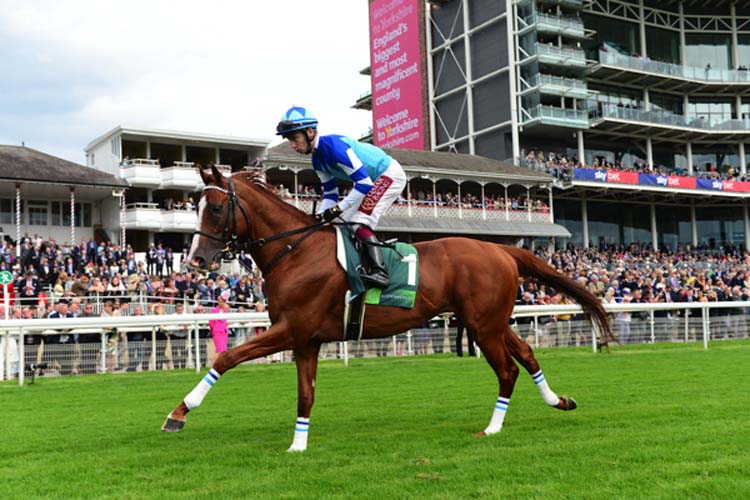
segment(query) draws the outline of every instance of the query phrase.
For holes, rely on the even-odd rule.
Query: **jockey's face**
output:
[[[287,136],[291,146],[298,154],[311,154],[313,149],[312,142],[315,136],[315,129],[309,128],[303,131],[297,131]]]

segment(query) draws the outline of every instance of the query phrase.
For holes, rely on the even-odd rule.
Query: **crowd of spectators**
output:
[[[463,209],[480,209],[484,208],[488,210],[517,210],[524,211],[529,208],[527,203],[531,203],[530,211],[549,213],[549,206],[544,200],[537,198],[531,198],[528,202],[526,196],[510,195],[506,199],[504,193],[485,193],[483,200],[480,194],[465,192],[460,197],[451,191],[435,191],[434,196],[432,191],[418,190],[412,193],[411,204],[415,206],[434,206],[450,208],[456,208],[460,205]],[[307,185],[298,185],[298,198],[314,198],[318,197],[315,187]],[[282,184],[273,186],[276,193],[282,198],[289,199],[294,198],[294,194]],[[404,206],[409,205],[409,200],[403,196],[399,196],[394,204]],[[340,194],[345,197],[351,189],[347,187]]]
[[[197,306],[214,307],[220,294],[228,294],[230,306],[236,309],[242,307],[246,310],[265,310],[264,282],[249,256],[242,251],[238,258],[253,268],[253,272],[220,273],[215,271],[205,275],[197,275],[182,268],[189,250],[186,244],[176,257],[171,248],[159,243],[150,246],[141,260],[137,260],[131,245],[122,246],[105,242],[97,242],[92,239],[73,245],[66,243],[58,245],[54,239],[44,240],[38,236],[30,237],[26,234],[19,242],[20,252],[13,241],[5,240],[0,243],[0,271],[12,271],[15,279],[12,291],[16,308],[28,309],[27,316],[42,317],[50,313],[50,306],[78,299],[79,303],[110,301],[115,308],[132,311],[131,303],[138,302],[152,305],[143,313],[151,313],[155,303],[170,305],[185,303],[191,308]]]
[[[521,166],[543,171],[564,181],[569,181],[573,179],[573,169],[580,168],[603,170],[614,170],[675,176],[741,181],[749,181],[750,177],[746,175],[741,175],[740,170],[730,165],[724,165],[720,169],[711,163],[707,163],[701,168],[696,165],[692,175],[686,170],[679,167],[671,168],[655,164],[652,169],[645,160],[636,159],[631,165],[627,165],[618,160],[612,161],[602,157],[595,157],[592,163],[582,163],[575,154],[571,156],[565,153],[546,152],[539,150],[522,151],[520,162]]]

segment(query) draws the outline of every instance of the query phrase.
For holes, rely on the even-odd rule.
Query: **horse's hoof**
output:
[[[474,434],[475,437],[483,437],[488,435],[483,431],[481,431]]]
[[[566,411],[571,411],[577,409],[577,402],[571,397],[561,396],[557,408]]]
[[[171,415],[169,415],[160,429],[164,432],[174,433],[182,430],[185,424],[185,420],[179,420],[171,417]]]

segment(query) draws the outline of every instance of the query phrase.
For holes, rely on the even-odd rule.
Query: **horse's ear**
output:
[[[223,177],[221,173],[213,162],[211,162],[210,165],[211,171],[217,184],[220,184]]]
[[[195,165],[197,169],[202,181],[203,181],[204,185],[209,185],[211,178],[210,179],[210,174],[206,173],[201,164],[197,163]]]

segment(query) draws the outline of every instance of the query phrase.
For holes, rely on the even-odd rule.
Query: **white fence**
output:
[[[46,365],[42,372],[47,376],[188,368],[198,371],[212,361],[212,341],[208,335],[208,320],[228,318],[233,334],[229,342],[230,348],[243,342],[266,329],[270,324],[267,313],[227,313],[148,316],[132,316],[0,321],[0,378],[17,378],[20,384],[35,371],[33,366]],[[710,302],[706,303],[638,304],[608,304],[604,306],[613,316],[613,329],[620,343],[701,342],[706,349],[710,340],[748,338],[750,302]],[[456,327],[449,323],[450,313],[431,320],[422,327],[388,338],[325,344],[321,350],[321,358],[346,360],[350,357],[399,356],[455,352]],[[515,308],[516,332],[533,347],[591,346],[596,352],[600,340],[590,322],[580,318],[581,309],[575,305],[521,306]],[[286,351],[255,362],[279,362],[292,360],[291,353]],[[469,351],[465,334],[461,345],[464,352]]]

